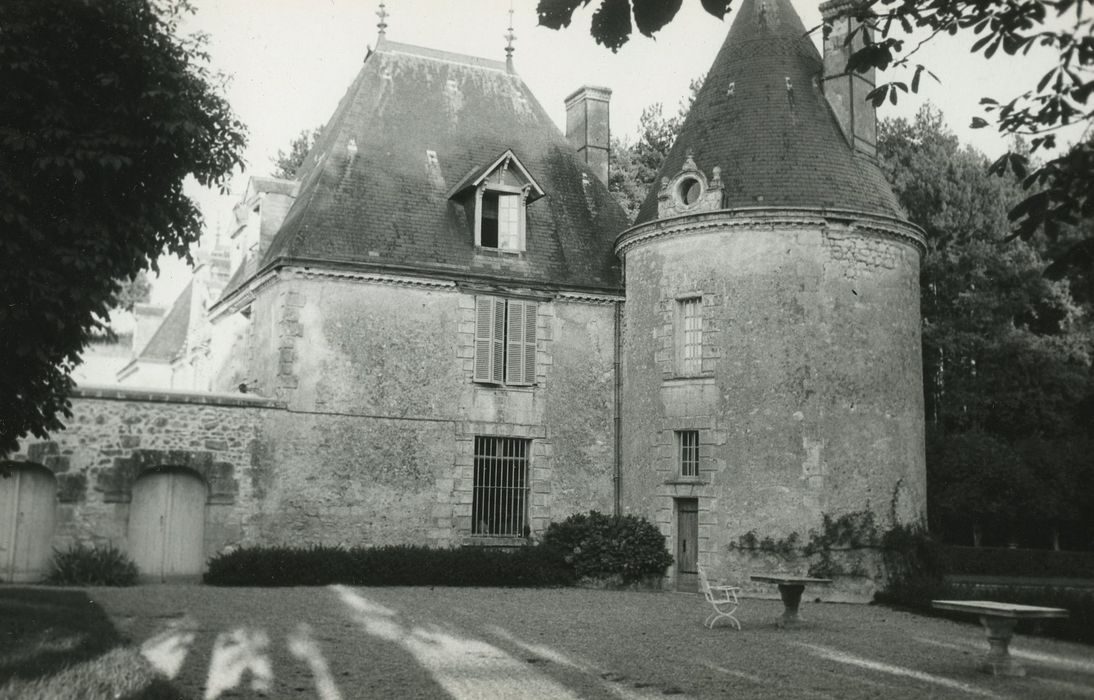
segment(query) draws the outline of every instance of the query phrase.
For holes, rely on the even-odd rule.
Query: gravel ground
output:
[[[192,586],[147,586],[129,589],[88,589],[89,596],[103,607],[118,630],[171,678],[176,689],[191,697],[408,698],[662,698],[667,695],[746,698],[1094,697],[1094,648],[1035,637],[1017,636],[1011,650],[1029,669],[1026,679],[993,678],[975,670],[987,644],[980,626],[917,616],[876,606],[803,603],[804,628],[784,631],[773,627],[782,605],[779,601],[744,599],[738,614],[744,631],[720,625],[712,631],[701,626],[708,609],[700,596],[679,593],[623,592],[580,589],[328,588],[251,589]]]

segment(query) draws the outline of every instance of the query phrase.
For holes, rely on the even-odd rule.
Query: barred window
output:
[[[528,500],[528,457],[531,440],[482,436],[476,436],[474,443],[474,475],[472,513],[472,534],[481,536],[522,537],[528,534],[527,504]]]
[[[698,431],[692,430],[686,431],[676,431],[677,450],[679,465],[679,473],[685,477],[699,477],[699,446]]]
[[[702,369],[702,311],[701,296],[677,300],[677,322],[676,326],[678,369],[681,374],[687,376],[700,374]]]

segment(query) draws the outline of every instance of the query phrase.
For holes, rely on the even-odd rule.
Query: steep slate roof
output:
[[[140,354],[138,359],[145,360],[169,362],[184,348],[188,333],[191,313],[191,306],[193,295],[193,281],[191,280],[179,296],[155,333]]]
[[[671,178],[681,169],[688,150],[693,151],[695,164],[709,176],[714,166],[721,166],[727,208],[767,206],[838,208],[905,218],[887,182],[872,158],[852,151],[818,85],[824,69],[821,58],[789,0],[744,0],[736,11],[734,22],[655,181],[659,184],[662,176]],[[658,185],[654,186],[640,208],[635,223],[643,223],[657,218]]]
[[[575,152],[520,78],[503,63],[380,40],[377,50],[371,53],[300,170],[301,190],[256,271],[284,264],[345,267],[409,274],[526,284],[530,286],[619,292],[622,285],[619,264],[612,251],[613,238],[628,225],[624,214],[592,172],[579,162]],[[475,254],[473,204],[465,208],[461,198],[448,199],[451,189],[469,174],[495,161],[510,148],[547,195],[527,207],[527,249],[522,259],[491,252]],[[244,281],[237,276],[226,291],[225,297]]]

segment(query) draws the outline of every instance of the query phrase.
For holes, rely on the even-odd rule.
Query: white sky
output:
[[[357,72],[369,46],[376,44],[378,0],[196,0],[198,11],[189,28],[207,33],[213,66],[231,77],[226,96],[249,130],[248,172],[235,178],[232,192],[242,193],[249,175],[269,174],[272,157],[302,130],[325,123]],[[677,18],[651,40],[637,33],[616,55],[594,42],[587,29],[596,1],[576,13],[573,25],[558,32],[536,26],[535,0],[514,0],[515,68],[561,129],[565,127],[564,98],[582,84],[603,85],[612,89],[611,128],[614,136],[634,137],[642,108],[659,101],[673,114],[691,79],[707,71],[723,41],[733,14],[723,23],[704,12],[698,0],[685,0]],[[942,81],[941,85],[923,76],[920,95],[901,95],[899,105],[880,109],[879,116],[911,116],[925,99],[937,104],[960,139],[995,157],[1005,149],[1005,143],[993,129],[968,130],[970,118],[980,114],[979,97],[1011,98],[1020,89],[1028,89],[1051,63],[1050,55],[1016,58],[999,55],[989,62],[969,54],[970,37],[939,36],[917,55]],[[388,0],[387,37],[394,41],[503,60],[510,0]],[[184,283],[187,272],[184,263],[163,259],[161,278],[154,283],[153,302],[169,304]],[[210,235],[224,221],[233,201],[192,190],[204,207]],[[808,29],[819,24],[818,1],[791,0]]]

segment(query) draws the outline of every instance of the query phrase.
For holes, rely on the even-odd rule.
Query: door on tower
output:
[[[133,485],[128,532],[130,556],[137,565],[143,581],[159,582],[200,578],[204,564],[204,528],[207,487],[203,480],[192,472],[181,470],[158,470],[141,476]]]
[[[11,582],[37,582],[45,576],[49,562],[56,515],[56,477],[47,469],[38,465],[10,463],[3,465],[7,470],[7,476],[0,476],[0,580]]]
[[[698,524],[698,499],[676,499],[677,525],[676,566],[677,571],[676,584],[677,590],[683,591],[694,592],[698,590],[697,562]]]

